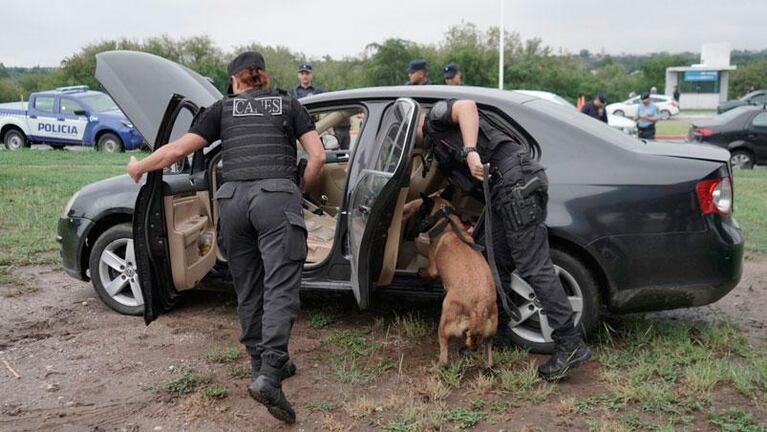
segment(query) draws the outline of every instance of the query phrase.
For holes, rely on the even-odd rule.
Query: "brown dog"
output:
[[[423,203],[418,211],[423,230],[429,233],[431,240],[429,250],[429,267],[419,269],[419,276],[432,279],[439,277],[446,291],[442,306],[442,313],[438,333],[440,348],[439,362],[444,365],[448,363],[448,344],[451,337],[466,338],[465,345],[471,351],[475,351],[479,342],[485,341],[487,357],[487,367],[492,367],[492,339],[496,332],[498,316],[496,301],[496,290],[490,267],[482,254],[473,247],[474,243],[472,237],[465,229],[459,217],[452,211],[453,207],[449,202],[441,198],[422,195]]]

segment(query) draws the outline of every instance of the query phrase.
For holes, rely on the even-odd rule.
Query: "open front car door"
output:
[[[385,110],[376,138],[375,147],[356,150],[354,163],[361,167],[352,190],[348,213],[349,239],[351,254],[351,280],[354,294],[360,308],[364,309],[369,306],[373,281],[377,280],[380,274],[391,223],[395,212],[401,210],[400,202],[404,199],[403,189],[409,186],[409,162],[416,135],[415,130],[418,124],[419,106],[414,100],[407,98],[400,98]]]

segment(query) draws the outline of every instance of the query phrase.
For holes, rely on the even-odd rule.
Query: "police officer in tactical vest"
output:
[[[475,102],[470,100],[444,100],[436,103],[422,121],[418,138],[437,161],[440,171],[445,174],[452,186],[477,195],[483,176],[483,163],[489,163],[491,168],[490,185],[492,214],[495,221],[491,238],[501,283],[505,290],[510,289],[512,271],[516,268],[521,276],[533,289],[553,330],[552,337],[555,343],[555,351],[548,361],[539,367],[539,373],[544,379],[555,380],[564,377],[568,371],[591,359],[591,349],[584,341],[581,331],[574,326],[574,312],[556,273],[550,256],[547,232],[545,225],[548,181],[543,167],[530,157],[529,151],[522,145],[496,120],[478,110]],[[516,317],[511,317],[499,307],[499,325],[496,344],[511,345],[509,324],[520,318],[518,311],[510,310]],[[416,201],[411,207],[421,204]]]
[[[325,153],[314,125],[307,111],[293,98],[269,88],[264,58],[257,52],[243,52],[228,65],[230,81],[229,95],[204,110],[186,135],[162,147],[140,162],[132,160],[128,167],[128,173],[137,183],[145,172],[161,169],[213,142],[220,140],[223,154],[222,184],[215,195],[220,208],[219,247],[228,262],[236,290],[242,333],[240,339],[250,355],[255,378],[247,389],[253,398],[266,406],[271,415],[287,423],[295,423],[295,412],[282,391],[281,381],[295,373],[295,366],[288,359],[288,344],[291,330],[299,309],[299,290],[303,265],[307,254],[306,238],[307,234],[302,214],[301,184],[306,187],[315,181],[325,161]],[[296,138],[310,157],[302,177],[298,172]]]

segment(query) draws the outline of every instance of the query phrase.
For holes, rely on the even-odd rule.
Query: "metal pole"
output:
[[[499,48],[499,60],[498,83],[498,88],[503,90],[504,84],[504,41],[505,37],[504,20],[504,4],[505,0],[501,0],[500,17],[500,25]]]

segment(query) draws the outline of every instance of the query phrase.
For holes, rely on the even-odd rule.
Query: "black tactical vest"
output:
[[[221,137],[223,153],[223,181],[243,181],[278,178],[296,179],[297,167],[297,153],[295,137],[289,123],[295,114],[291,109],[291,101],[286,95],[271,89],[265,90],[249,91],[233,96],[227,96],[223,101],[221,124]]]

